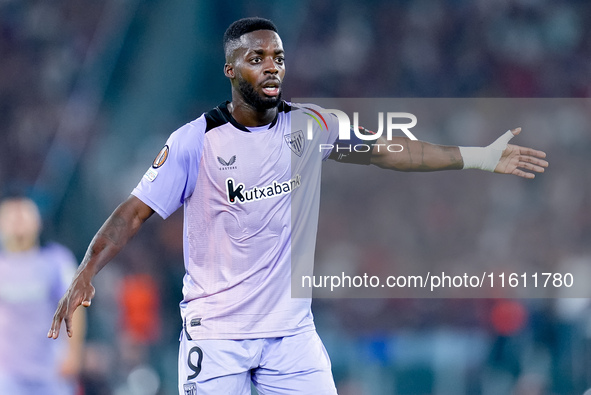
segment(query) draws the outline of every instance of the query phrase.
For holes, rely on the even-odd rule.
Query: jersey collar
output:
[[[225,102],[216,107],[216,110],[221,117],[232,124],[236,128],[245,132],[251,133],[245,126],[237,122],[229,112],[228,107],[229,101],[225,101]],[[269,129],[273,128],[276,124],[280,113],[283,112],[289,112],[291,108],[283,99],[278,106],[278,111],[274,119],[269,126]]]

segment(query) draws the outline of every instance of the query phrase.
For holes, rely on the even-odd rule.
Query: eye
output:
[[[258,57],[254,57],[250,59],[250,62],[254,64],[260,63],[262,60],[262,58],[257,56]]]
[[[284,62],[284,57],[282,56],[280,56],[276,58],[276,62],[279,64],[283,64]]]

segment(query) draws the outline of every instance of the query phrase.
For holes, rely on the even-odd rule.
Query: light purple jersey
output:
[[[224,103],[174,132],[141,181],[132,193],[165,218],[184,204],[184,250],[185,270],[181,314],[191,339],[245,339],[286,336],[314,329],[309,298],[291,298],[291,259],[312,267],[315,246],[320,190],[321,163],[331,152],[319,150],[319,144],[332,144],[338,136],[338,122],[335,116],[325,116],[326,124],[314,124],[313,140],[306,139],[306,134],[311,105],[298,105],[282,102],[277,117],[266,130],[251,132],[232,118]]]
[[[42,383],[60,379],[57,370],[66,350],[66,339],[61,338],[56,341],[48,341],[47,336],[47,325],[51,322],[57,303],[67,289],[76,268],[76,261],[72,253],[61,245],[53,244],[48,246],[19,253],[0,252],[0,376],[4,375],[14,380]]]

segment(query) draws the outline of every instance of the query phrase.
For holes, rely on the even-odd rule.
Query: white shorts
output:
[[[260,395],[300,394],[327,395],[336,395],[337,393],[332,375],[329,357],[316,331],[310,331],[300,334],[286,337],[245,340],[188,340],[184,330],[180,339],[179,361],[179,395],[217,395],[222,394],[251,395],[251,381]]]

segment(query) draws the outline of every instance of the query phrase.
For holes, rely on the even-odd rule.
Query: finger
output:
[[[549,163],[546,161],[538,157],[530,155],[526,155],[524,154],[519,156],[518,158],[520,162],[526,162],[539,166],[544,167],[548,167]]]
[[[533,172],[543,173],[545,170],[545,168],[541,166],[536,165],[531,163],[525,162],[519,162],[518,166],[516,167],[522,168],[528,170],[535,171]]]
[[[518,169],[516,169],[511,173],[514,175],[524,178],[529,179],[531,179],[535,178],[535,174],[526,172],[522,170]]]
[[[503,150],[503,151],[507,148],[508,144],[508,143],[515,135],[513,131],[509,130],[502,135],[493,142],[489,147],[492,147],[494,149]],[[514,130],[516,130],[521,129],[519,128],[515,129]]]
[[[519,153],[523,155],[527,155],[539,158],[544,158],[546,157],[546,153],[542,151],[536,150],[531,148],[523,147],[519,147]]]
[[[549,164],[547,161],[540,159],[532,157],[525,156],[520,158],[520,161],[525,162],[527,162],[545,168],[549,166]]]
[[[72,319],[73,311],[71,315],[70,313],[64,320],[66,328],[66,332],[69,337],[72,337],[73,332],[72,331]]]
[[[52,325],[47,335],[48,339],[49,338],[57,339],[59,335],[59,327],[61,323],[60,321],[60,324],[52,324]]]
[[[91,285],[90,293],[83,297],[81,304],[84,307],[90,307],[91,305],[91,301],[95,294],[95,288]]]
[[[48,338],[58,339],[60,328],[62,319],[63,319],[60,309],[58,307],[58,309],[54,315],[54,316],[51,327],[48,333]]]
[[[517,136],[521,131],[521,127],[517,127],[519,128],[512,129],[511,132],[514,135],[512,136]]]

